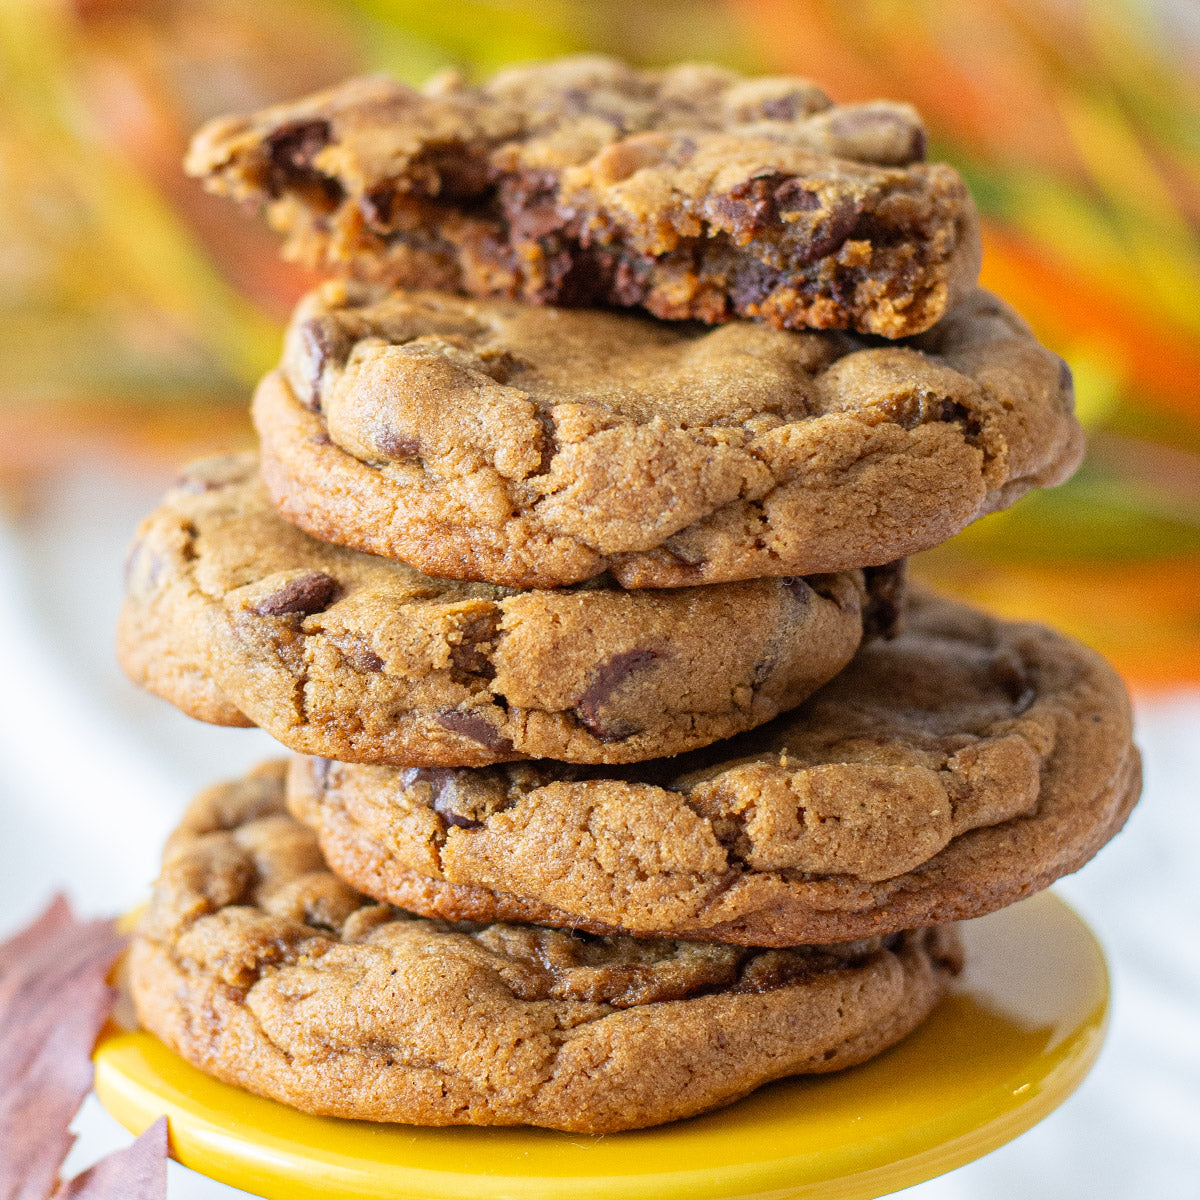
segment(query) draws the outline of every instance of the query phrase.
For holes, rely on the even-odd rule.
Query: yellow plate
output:
[[[930,1179],[989,1152],[1032,1126],[1065,1099],[1085,1076],[1098,1054],[1108,1017],[1108,978],[1101,950],[1081,918],[1049,892],[964,925],[968,966],[955,990],[914,1034],[885,1055],[841,1074],[776,1083],[721,1111],[655,1129],[608,1136],[572,1135],[534,1129],[416,1128],[312,1117],[208,1078],[144,1032],[109,1032],[97,1047],[95,1088],[104,1106],[128,1129],[138,1133],[163,1113],[169,1115],[173,1153],[185,1166],[271,1200],[387,1198],[391,1200],[744,1200],[867,1200]]]

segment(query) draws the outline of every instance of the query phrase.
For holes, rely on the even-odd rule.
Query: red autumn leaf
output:
[[[109,1155],[61,1186],[54,1196],[54,1200],[165,1200],[167,1187],[167,1120],[163,1116],[141,1135],[133,1145]]]
[[[105,978],[124,941],[111,920],[78,921],[61,896],[32,924],[0,946],[0,1200],[46,1200],[56,1186],[60,1167],[74,1140],[67,1127],[92,1084],[91,1050],[115,997]]]
[[[73,921],[73,916],[68,902],[63,894],[58,894],[44,912],[30,924],[6,941],[0,944],[0,981],[25,956],[34,952],[41,942]]]

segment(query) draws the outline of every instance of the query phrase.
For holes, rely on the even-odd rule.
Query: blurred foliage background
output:
[[[248,392],[277,356],[282,320],[309,278],[279,259],[273,235],[183,177],[179,164],[190,132],[208,116],[293,97],[360,71],[384,70],[414,82],[449,64],[480,74],[507,62],[576,51],[607,51],[647,65],[700,57],[747,70],[807,74],[840,101],[888,96],[916,103],[932,130],[932,155],[952,162],[969,179],[984,215],[984,283],[1012,301],[1075,370],[1079,408],[1091,436],[1087,463],[1070,483],[981,522],[916,564],[920,574],[999,610],[1053,621],[1100,647],[1141,687],[1200,682],[1200,7],[1191,0],[527,0],[254,0],[4,0],[0,5],[0,391],[0,488],[12,509],[80,456],[123,455],[132,471],[220,444],[249,441]]]

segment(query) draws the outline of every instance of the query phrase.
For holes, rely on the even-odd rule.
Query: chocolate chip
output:
[[[1073,373],[1071,367],[1065,359],[1060,359],[1059,378],[1059,385],[1060,389],[1064,394],[1073,399],[1074,393]]]
[[[458,784],[458,772],[452,769],[440,768],[408,768],[401,772],[401,783],[407,787],[419,782],[428,782],[431,786],[431,806],[442,818],[446,825],[463,828],[481,828],[483,822],[456,810],[455,805],[460,799]]]
[[[632,262],[623,258],[618,262],[609,291],[613,300],[619,305],[632,307],[641,304],[649,290],[649,264],[645,258],[640,257]]]
[[[551,170],[525,169],[506,175],[501,181],[498,189],[497,200],[504,214],[510,221],[522,210],[554,198],[557,193],[557,175]]]
[[[547,171],[525,170],[506,177],[501,183],[498,194],[498,202],[509,225],[511,239],[518,242],[523,241],[540,242],[562,229],[567,217],[558,207],[558,181],[554,173]]]
[[[737,311],[746,312],[758,305],[775,290],[792,282],[794,277],[785,272],[768,266],[757,259],[749,258],[740,258],[733,263],[733,272],[729,284],[730,297]]]
[[[482,196],[496,180],[486,151],[468,143],[454,142],[446,144],[430,146],[410,161],[406,173],[410,183],[419,194],[448,199],[469,199]]]
[[[946,400],[942,402],[940,419],[945,422],[956,422],[962,424],[966,441],[972,445],[982,431],[982,422],[963,404]]]
[[[421,446],[417,439],[389,429],[382,429],[377,431],[373,440],[376,447],[390,461],[404,461],[420,458]]]
[[[141,593],[154,590],[162,577],[165,564],[161,555],[154,550],[148,548],[144,542],[136,541],[131,547],[126,557],[124,568],[124,578],[127,589]]]
[[[329,758],[313,756],[309,760],[309,765],[314,788],[319,792],[324,793],[328,785],[332,763]]]
[[[769,655],[756,662],[751,675],[751,686],[756,688],[762,685],[771,675],[777,665],[777,660],[775,656]]]
[[[557,426],[550,414],[538,409],[537,416],[542,430],[539,463],[536,471],[536,475],[544,475],[550,472],[554,458],[560,448],[557,433]]]
[[[361,673],[377,673],[383,670],[384,664],[381,657],[371,649],[360,636],[349,635],[335,640],[335,645],[351,668]]]
[[[901,112],[876,106],[843,109],[831,118],[828,127],[831,135],[850,144],[835,148],[845,156],[857,158],[869,156],[884,165],[901,166],[924,159],[927,140],[923,128]]]
[[[202,495],[246,482],[255,474],[256,467],[242,456],[220,456],[207,459],[178,475],[173,485],[174,489],[188,495]]]
[[[396,198],[396,191],[392,186],[382,185],[365,194],[359,201],[359,207],[368,223],[380,229],[386,229],[391,222]]]
[[[811,603],[812,589],[806,580],[802,577],[783,577],[780,582],[797,602],[807,604]]]
[[[605,275],[598,267],[604,256],[597,256],[586,247],[583,252],[562,244],[565,235],[557,234],[541,243],[543,254],[541,282],[536,286],[526,288],[525,295],[537,303],[551,303],[566,307],[585,307],[604,302]]]
[[[329,607],[340,590],[338,582],[330,576],[321,572],[309,572],[291,581],[258,602],[252,609],[258,616],[277,617],[300,614],[309,615],[322,611]]]
[[[783,95],[764,100],[760,106],[761,115],[767,119],[785,121],[794,120],[801,115],[807,112],[807,105],[802,94],[796,91],[792,91]]]
[[[331,127],[329,121],[322,119],[311,120],[287,122],[277,127],[266,140],[267,149],[273,160],[279,164],[301,170],[311,167],[316,156],[331,140]]]
[[[793,178],[785,181],[775,188],[773,195],[776,207],[780,212],[803,211],[812,211],[820,206],[820,197],[800,181]]]
[[[574,87],[566,89],[562,92],[560,97],[565,112],[571,115],[589,115],[605,121],[612,125],[617,132],[627,132],[627,121],[625,115],[615,109],[596,106],[596,100],[602,96],[603,92],[593,92],[583,88]]]
[[[305,394],[298,397],[311,411],[320,411],[322,375],[329,364],[344,365],[353,346],[352,338],[337,320],[331,317],[307,319],[299,328],[298,335],[301,351],[300,374],[307,387]]]
[[[582,723],[602,742],[621,741],[639,731],[628,720],[604,721],[601,717],[601,711],[621,684],[637,671],[643,669],[661,657],[657,650],[638,648],[617,654],[601,665],[595,672],[589,685],[576,701],[576,708]]]
[[[490,349],[480,350],[478,369],[496,382],[502,384],[508,384],[515,374],[531,368],[533,364],[506,349]]]
[[[123,577],[124,583],[128,587],[140,564],[145,548],[144,544],[140,539],[134,541],[129,547],[123,563]]]
[[[794,261],[801,264],[814,262],[832,254],[846,242],[858,224],[861,208],[857,201],[843,200],[831,209],[828,216],[819,223],[809,243],[800,247]]]
[[[745,235],[760,233],[777,218],[777,210],[774,195],[776,189],[789,180],[787,176],[777,173],[769,173],[750,178],[736,185],[726,194],[714,197],[711,203],[714,209],[731,223],[734,236],[739,239]]]
[[[178,476],[172,485],[175,490],[187,495],[200,495],[219,490],[231,481],[184,473]]]
[[[264,141],[269,160],[266,182],[267,189],[273,197],[277,197],[300,180],[322,178],[312,165],[316,157],[332,138],[331,124],[322,118],[305,121],[291,121],[278,126]]]
[[[890,398],[881,406],[892,421],[910,431],[928,422],[962,423],[968,442],[982,431],[982,425],[963,404],[944,397],[931,396],[927,393],[919,392]]]
[[[890,421],[907,430],[915,429],[924,422],[926,401],[924,397],[915,397],[907,395],[899,398],[891,396],[880,406],[886,413]]]
[[[864,637],[893,638],[898,631],[907,586],[905,558],[886,564],[863,568],[867,597],[863,612],[863,625]]]
[[[809,981],[834,964],[812,952],[807,956],[785,955],[769,951],[753,956],[735,984],[727,990],[739,994],[761,994],[786,986],[795,986]]]
[[[495,670],[490,657],[490,645],[496,636],[499,617],[499,610],[489,609],[472,616],[459,627],[460,642],[451,643],[450,654],[453,667],[461,673],[490,678],[494,677]]]
[[[687,135],[680,135],[673,140],[669,159],[670,164],[677,167],[685,165],[695,156],[698,148],[696,141]]]
[[[989,679],[1001,688],[1012,704],[1017,715],[1026,711],[1034,701],[1036,693],[1027,666],[1012,650],[1006,648],[996,652],[993,656],[988,669]]]
[[[620,135],[627,134],[631,129],[625,114],[610,108],[593,108],[591,114],[611,125],[616,133]]]
[[[664,548],[668,551],[680,566],[685,568],[698,569],[706,562],[705,554],[700,550],[682,543],[669,537],[664,544]]]
[[[768,172],[753,177],[735,186],[727,194],[713,198],[712,207],[730,222],[734,237],[740,239],[746,236],[759,234],[778,221],[781,212],[815,211],[821,207],[820,197],[796,177],[777,172]],[[825,240],[840,230],[844,221],[835,209],[820,228],[820,237]],[[826,250],[800,258],[802,262],[823,256]]]
[[[471,711],[451,710],[435,715],[434,720],[445,729],[501,753],[510,753],[513,749],[512,743],[505,737],[485,718]]]
[[[565,111],[574,115],[580,115],[587,112],[591,94],[584,88],[572,87],[564,90],[561,96]]]

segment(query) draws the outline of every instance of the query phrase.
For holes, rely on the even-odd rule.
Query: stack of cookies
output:
[[[1002,302],[978,289],[979,241],[971,198],[953,169],[927,163],[917,114],[897,103],[838,107],[808,82],[690,66],[649,73],[593,58],[506,71],[479,88],[445,77],[419,91],[375,78],[200,132],[188,166],[214,190],[265,209],[295,255],[335,276],[303,301],[253,406],[262,454],[195,463],[140,530],[130,556],[119,653],[133,678],[200,720],[265,728],[296,755],[201,795],[174,836],[132,954],[132,986],[142,1022],[203,1071],[314,1113],[421,1124],[529,1124],[596,1133],[651,1125],[726,1104],[768,1080],[858,1064],[902,1038],[935,1006],[961,963],[954,922],[1010,904],[1080,866],[1118,830],[1136,799],[1140,773],[1122,684],[1096,655],[1050,629],[998,620],[913,588],[906,594],[902,559],[1075,469],[1082,451],[1067,369]]]

